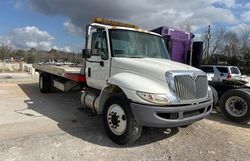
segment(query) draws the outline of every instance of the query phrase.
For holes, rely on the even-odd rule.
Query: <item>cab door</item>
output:
[[[105,30],[101,31],[96,31],[91,34],[91,44],[90,55],[88,59],[87,57],[86,64],[86,68],[85,70],[87,81],[88,86],[101,90],[106,84],[109,77],[110,62],[110,58],[108,50],[107,36],[107,32]]]

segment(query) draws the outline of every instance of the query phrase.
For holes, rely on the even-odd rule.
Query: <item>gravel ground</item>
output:
[[[36,80],[35,78],[30,83],[21,81],[20,80],[15,83],[0,83],[0,161],[25,161],[30,160],[43,161],[56,160],[60,161],[101,160],[120,160],[129,161],[148,160],[199,161],[203,160],[214,161],[248,161],[250,157],[250,124],[238,125],[229,122],[225,120],[218,114],[214,112],[207,118],[192,125],[186,128],[174,128],[170,134],[166,133],[166,129],[145,128],[140,139],[133,146],[119,146],[113,143],[106,135],[102,125],[102,120],[100,116],[93,116],[82,108],[79,92],[62,93],[40,94]]]

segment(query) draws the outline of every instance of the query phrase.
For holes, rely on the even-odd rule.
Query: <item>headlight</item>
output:
[[[209,98],[213,98],[213,93],[210,87],[208,85],[208,96]]]
[[[141,92],[137,91],[137,95],[143,99],[149,102],[161,105],[166,105],[170,103],[170,101],[168,97],[164,94],[156,94]]]

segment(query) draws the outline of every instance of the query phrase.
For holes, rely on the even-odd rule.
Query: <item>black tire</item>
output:
[[[243,88],[241,89],[247,91],[250,96],[250,88]]]
[[[213,106],[216,112],[220,113],[221,111],[219,106],[218,105],[218,101],[219,97],[218,99],[218,93],[214,87],[210,86],[209,86],[211,89],[213,96]]]
[[[186,128],[192,125],[193,124],[190,124],[186,125],[180,126],[180,128]]]
[[[46,73],[40,73],[39,80],[39,88],[42,94],[43,93],[50,93],[52,90],[52,83],[50,75]]]
[[[223,94],[220,100],[220,103],[221,111],[224,116],[225,117],[234,122],[238,122],[236,123],[242,122],[242,123],[246,122],[250,120],[250,94],[247,90],[241,89],[233,89],[228,91]],[[234,116],[227,110],[226,105],[227,100],[232,98],[234,96],[240,98],[246,102],[245,107],[246,111],[244,115],[243,113],[242,116]],[[240,106],[242,109],[242,101],[235,102],[241,105]],[[236,106],[234,102],[234,108]]]
[[[137,122],[134,116],[133,115],[129,102],[125,95],[121,94],[117,94],[119,95],[114,95],[109,98],[108,99],[105,104],[103,111],[103,121],[106,132],[112,141],[120,145],[131,144],[133,143],[140,137],[143,126]],[[114,133],[111,129],[112,127],[109,126],[109,122],[111,125],[111,122],[108,117],[113,117],[109,115],[109,109],[115,104],[120,106],[124,112],[125,114],[125,119],[122,120],[125,120],[126,118],[126,126],[125,130],[122,134],[118,135]],[[121,117],[116,117],[119,118]],[[112,123],[113,125],[113,120]],[[119,124],[120,120],[118,123]]]

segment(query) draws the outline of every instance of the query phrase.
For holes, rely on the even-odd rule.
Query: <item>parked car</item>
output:
[[[228,66],[210,65],[202,65],[201,68],[203,71],[207,73],[209,81],[218,82],[222,82],[224,80],[242,80],[243,77],[242,76],[240,71],[238,67],[234,66]]]

